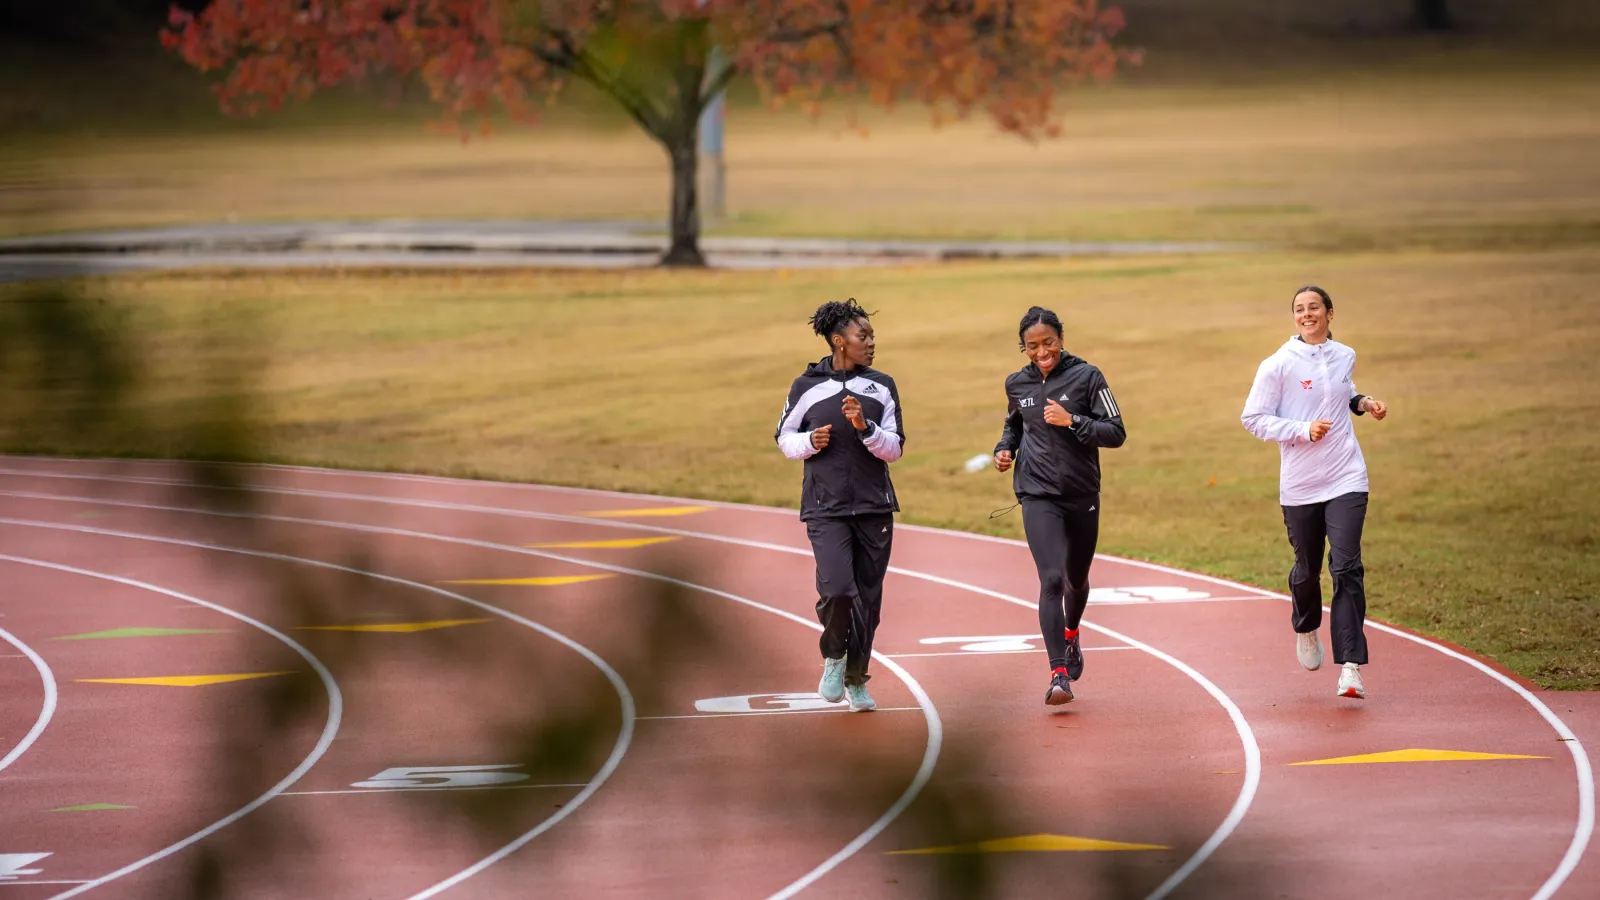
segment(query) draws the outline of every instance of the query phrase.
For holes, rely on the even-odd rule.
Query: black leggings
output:
[[[1022,498],[1023,521],[1028,542],[1040,579],[1039,619],[1043,638],[1052,670],[1066,665],[1066,631],[1079,627],[1089,596],[1088,577],[1098,538],[1098,499],[1062,500]]]

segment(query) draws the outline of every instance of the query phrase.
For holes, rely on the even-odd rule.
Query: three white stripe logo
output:
[[[1102,403],[1111,417],[1120,417],[1120,412],[1113,397],[1108,389],[1102,389],[1098,392]]]

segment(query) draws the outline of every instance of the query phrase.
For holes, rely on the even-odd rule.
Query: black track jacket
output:
[[[805,460],[800,519],[805,520],[899,511],[887,466],[903,453],[904,437],[897,391],[893,378],[868,366],[842,373],[834,370],[829,356],[810,366],[793,382],[774,438],[787,458]],[[855,396],[870,427],[859,434],[842,413],[845,396]],[[829,446],[819,451],[811,445],[811,431],[832,424]]]
[[[1017,498],[1077,499],[1097,495],[1100,489],[1099,447],[1115,448],[1125,443],[1126,433],[1117,404],[1100,370],[1081,359],[1065,353],[1046,379],[1032,362],[1005,380],[1008,409],[1003,431],[994,451],[1010,450],[1014,455],[1013,486]],[[1047,399],[1054,400],[1076,418],[1074,427],[1048,425],[1043,417]]]

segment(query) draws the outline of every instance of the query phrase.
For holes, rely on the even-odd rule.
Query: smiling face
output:
[[[834,350],[836,359],[842,357],[845,368],[856,368],[871,365],[875,357],[875,334],[869,321],[864,318],[859,318],[847,325],[843,331],[830,337],[830,343]]]
[[[1023,334],[1023,352],[1039,369],[1046,377],[1059,363],[1063,351],[1061,337],[1051,325],[1040,322],[1028,328]]]
[[[1313,291],[1303,291],[1293,299],[1293,314],[1299,336],[1307,343],[1320,344],[1328,338],[1333,310],[1329,308],[1320,295]]]

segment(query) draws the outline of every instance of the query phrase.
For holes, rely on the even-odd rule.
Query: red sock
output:
[[[1065,638],[1069,640],[1078,637],[1079,633],[1079,628],[1065,629]]]
[[[1052,674],[1061,674],[1066,675],[1068,670],[1064,667],[1057,667],[1052,670]]]

